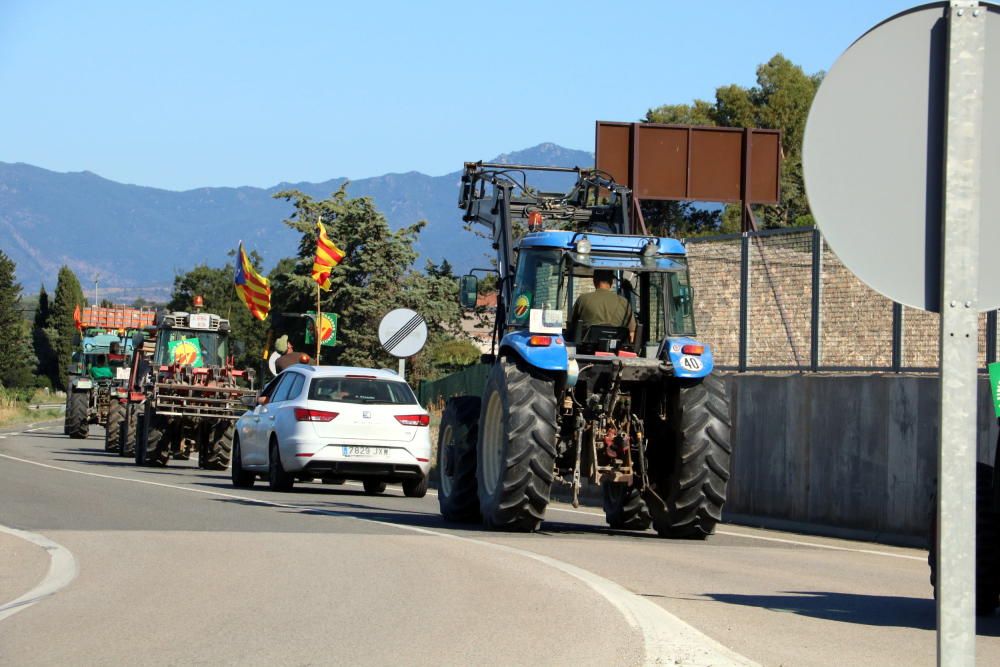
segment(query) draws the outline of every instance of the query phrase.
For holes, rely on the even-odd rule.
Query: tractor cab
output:
[[[157,366],[183,366],[198,368],[209,366],[220,367],[225,366],[229,355],[229,321],[221,318],[217,315],[206,313],[176,312],[162,315],[157,326],[157,338],[155,355],[153,361]]]
[[[668,337],[686,337],[695,335],[692,292],[690,287],[684,247],[677,240],[652,237],[627,237],[565,232],[542,232],[526,236],[521,243],[514,280],[513,304],[508,313],[507,324],[509,330],[532,328],[531,311],[541,309],[543,326],[551,328],[559,327],[563,338],[581,353],[626,351],[641,357],[656,358],[662,341]],[[627,302],[630,316],[620,322],[585,322],[573,317],[574,307],[582,295],[595,291],[595,275],[611,275],[612,291]]]

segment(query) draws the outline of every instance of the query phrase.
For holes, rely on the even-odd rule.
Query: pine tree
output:
[[[35,362],[27,332],[27,324],[20,314],[21,292],[21,285],[16,282],[15,273],[16,264],[0,249],[0,385],[10,388],[32,386],[33,382],[32,366]]]

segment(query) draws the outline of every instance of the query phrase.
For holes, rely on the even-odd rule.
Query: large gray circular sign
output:
[[[940,311],[940,263],[947,80],[947,3],[941,2],[905,11],[876,26],[851,45],[828,72],[814,100],[806,126],[803,150],[804,178],[810,206],[825,238],[839,258],[868,285],[895,301],[924,310]],[[1000,215],[1000,39],[1000,13],[995,5],[981,7],[987,14],[981,172],[982,184],[979,265],[979,311],[1000,308]]]
[[[412,310],[402,308],[391,311],[383,317],[380,323],[378,333],[381,344],[387,352],[398,358],[406,358],[414,355],[422,349],[426,341],[427,335],[427,326],[422,316]]]

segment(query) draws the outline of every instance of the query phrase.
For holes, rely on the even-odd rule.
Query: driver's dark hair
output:
[[[593,279],[595,283],[602,282],[613,283],[614,277],[614,272],[610,270],[604,269],[595,269],[593,275]]]

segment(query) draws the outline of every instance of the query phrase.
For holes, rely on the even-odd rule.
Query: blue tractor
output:
[[[459,202],[465,221],[488,227],[496,250],[497,304],[490,372],[481,396],[460,396],[447,401],[439,432],[440,509],[446,520],[481,521],[491,529],[533,532],[542,523],[554,484],[569,486],[576,505],[583,480],[601,487],[607,522],[615,529],[647,530],[651,525],[661,537],[702,539],[713,532],[725,501],[731,455],[729,406],[724,381],[715,373],[711,347],[695,338],[693,294],[689,281],[685,246],[677,240],[633,233],[631,192],[600,171],[467,162],[462,179]],[[596,323],[573,320],[575,300],[595,287],[594,272],[613,276],[612,289],[628,302],[631,322]],[[576,180],[569,193],[547,193],[529,187],[527,173],[550,179],[560,172]],[[475,306],[479,280],[472,274],[461,278],[462,306]]]

